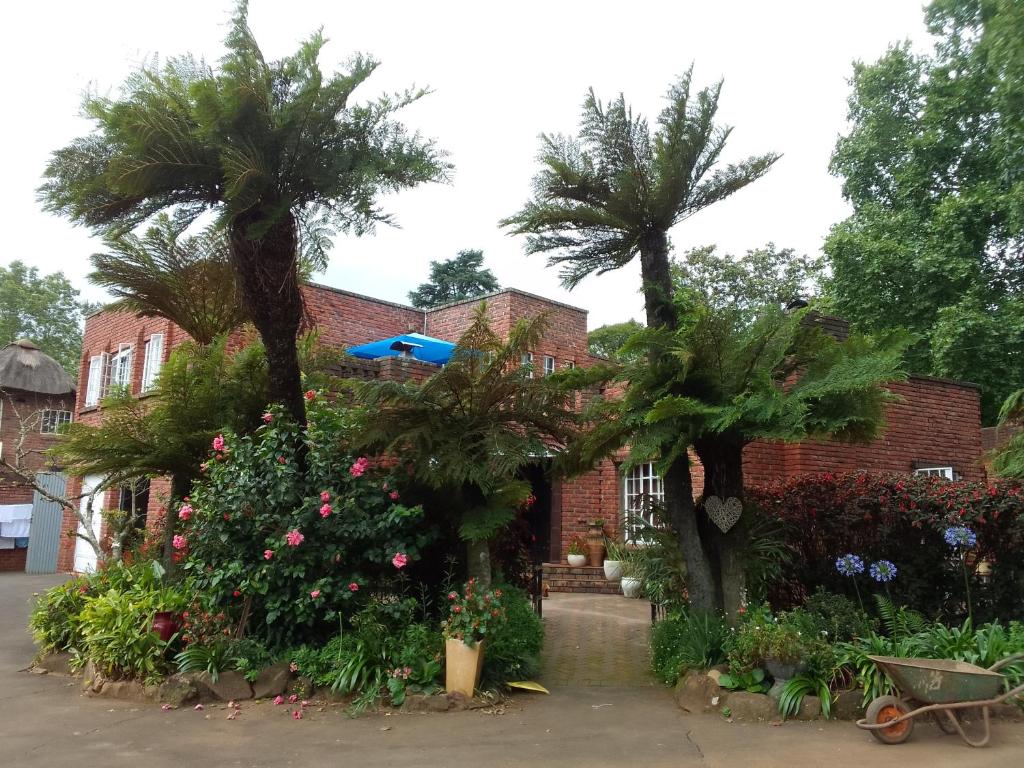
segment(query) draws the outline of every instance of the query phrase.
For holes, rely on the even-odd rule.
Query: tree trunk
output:
[[[171,476],[171,482],[170,499],[168,499],[164,525],[164,535],[162,564],[165,570],[167,579],[172,577],[175,569],[173,539],[175,535],[177,515],[176,507],[191,491],[192,480],[184,475],[175,474]]]
[[[483,591],[489,589],[491,584],[491,567],[490,546],[488,541],[475,541],[469,540],[467,544],[467,569],[469,577],[474,579]]]
[[[710,611],[717,605],[712,571],[705,548],[698,531],[691,476],[687,457],[682,457],[674,462],[665,473],[664,482],[665,505],[669,520],[676,534],[687,571],[687,587],[691,606]],[[640,258],[647,327],[674,329],[678,328],[678,317],[673,300],[674,293],[671,274],[667,235],[660,231],[652,231],[642,239],[640,245]]]
[[[719,590],[721,605],[730,624],[734,626],[738,624],[746,587],[744,559],[748,543],[749,513],[743,512],[736,523],[724,533],[710,520],[707,525],[709,545],[714,548],[718,565],[718,572],[715,579]],[[695,442],[694,449],[703,464],[705,482],[704,491],[705,499],[712,494],[724,501],[732,497],[743,501],[743,477],[742,454],[744,442],[740,436],[732,433],[708,435]]]
[[[230,252],[245,310],[259,333],[265,349],[268,366],[268,395],[270,402],[281,404],[298,424],[305,425],[305,411],[296,341],[302,319],[303,305],[297,276],[298,254],[298,239],[296,223],[292,215],[288,212],[256,239],[249,237],[250,230],[263,224],[262,214],[256,212],[238,216],[231,228]]]

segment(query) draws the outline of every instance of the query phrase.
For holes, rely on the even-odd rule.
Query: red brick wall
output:
[[[323,345],[331,347],[349,347],[411,332],[423,333],[424,315],[420,310],[316,284],[306,284],[302,290],[307,315],[320,335],[320,340]]]

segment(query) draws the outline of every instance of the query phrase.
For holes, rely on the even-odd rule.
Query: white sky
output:
[[[461,248],[480,248],[503,286],[516,287],[590,309],[590,327],[641,315],[638,266],[589,280],[569,294],[541,256],[525,257],[522,239],[509,237],[496,226],[499,219],[518,210],[529,196],[540,132],[575,132],[584,92],[592,85],[603,100],[623,91],[636,112],[655,118],[669,83],[693,61],[697,86],[725,77],[719,119],[735,126],[724,160],[772,150],[785,154],[765,179],[676,227],[671,236],[677,250],[712,243],[733,254],[770,242],[816,253],[831,225],[848,215],[838,181],[827,174],[830,152],[844,125],[852,60],[876,60],[891,42],[910,38],[919,50],[931,47],[922,21],[921,0],[817,0],[709,2],[590,2],[438,3],[250,0],[250,24],[269,59],[290,53],[311,30],[322,24],[330,40],[321,63],[328,72],[357,50],[372,54],[383,64],[357,94],[365,99],[415,83],[435,90],[401,117],[449,151],[456,168],[451,185],[427,185],[385,200],[402,228],[380,228],[374,236],[338,238],[323,283],[399,302],[427,275],[428,261],[451,257]],[[216,61],[233,3],[228,0],[33,1],[7,5],[0,31],[0,70],[9,73],[3,88],[7,106],[0,130],[6,152],[0,196],[5,235],[4,263],[20,258],[46,272],[62,269],[88,299],[102,299],[102,292],[87,283],[88,257],[98,247],[87,231],[42,211],[34,196],[49,153],[90,128],[77,114],[81,93],[91,84],[110,93],[148,56],[190,52]]]

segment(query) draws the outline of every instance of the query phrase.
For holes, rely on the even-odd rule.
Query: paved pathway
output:
[[[544,602],[545,643],[540,679],[547,687],[648,687],[656,684],[649,670],[649,654],[650,606],[648,602],[619,596],[592,594],[552,593]]]

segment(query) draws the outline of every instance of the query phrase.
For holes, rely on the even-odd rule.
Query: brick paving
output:
[[[650,604],[646,601],[608,595],[593,594],[552,593],[544,602],[545,644],[541,662],[540,681],[549,688],[566,687],[648,687],[656,684],[649,670]]]

